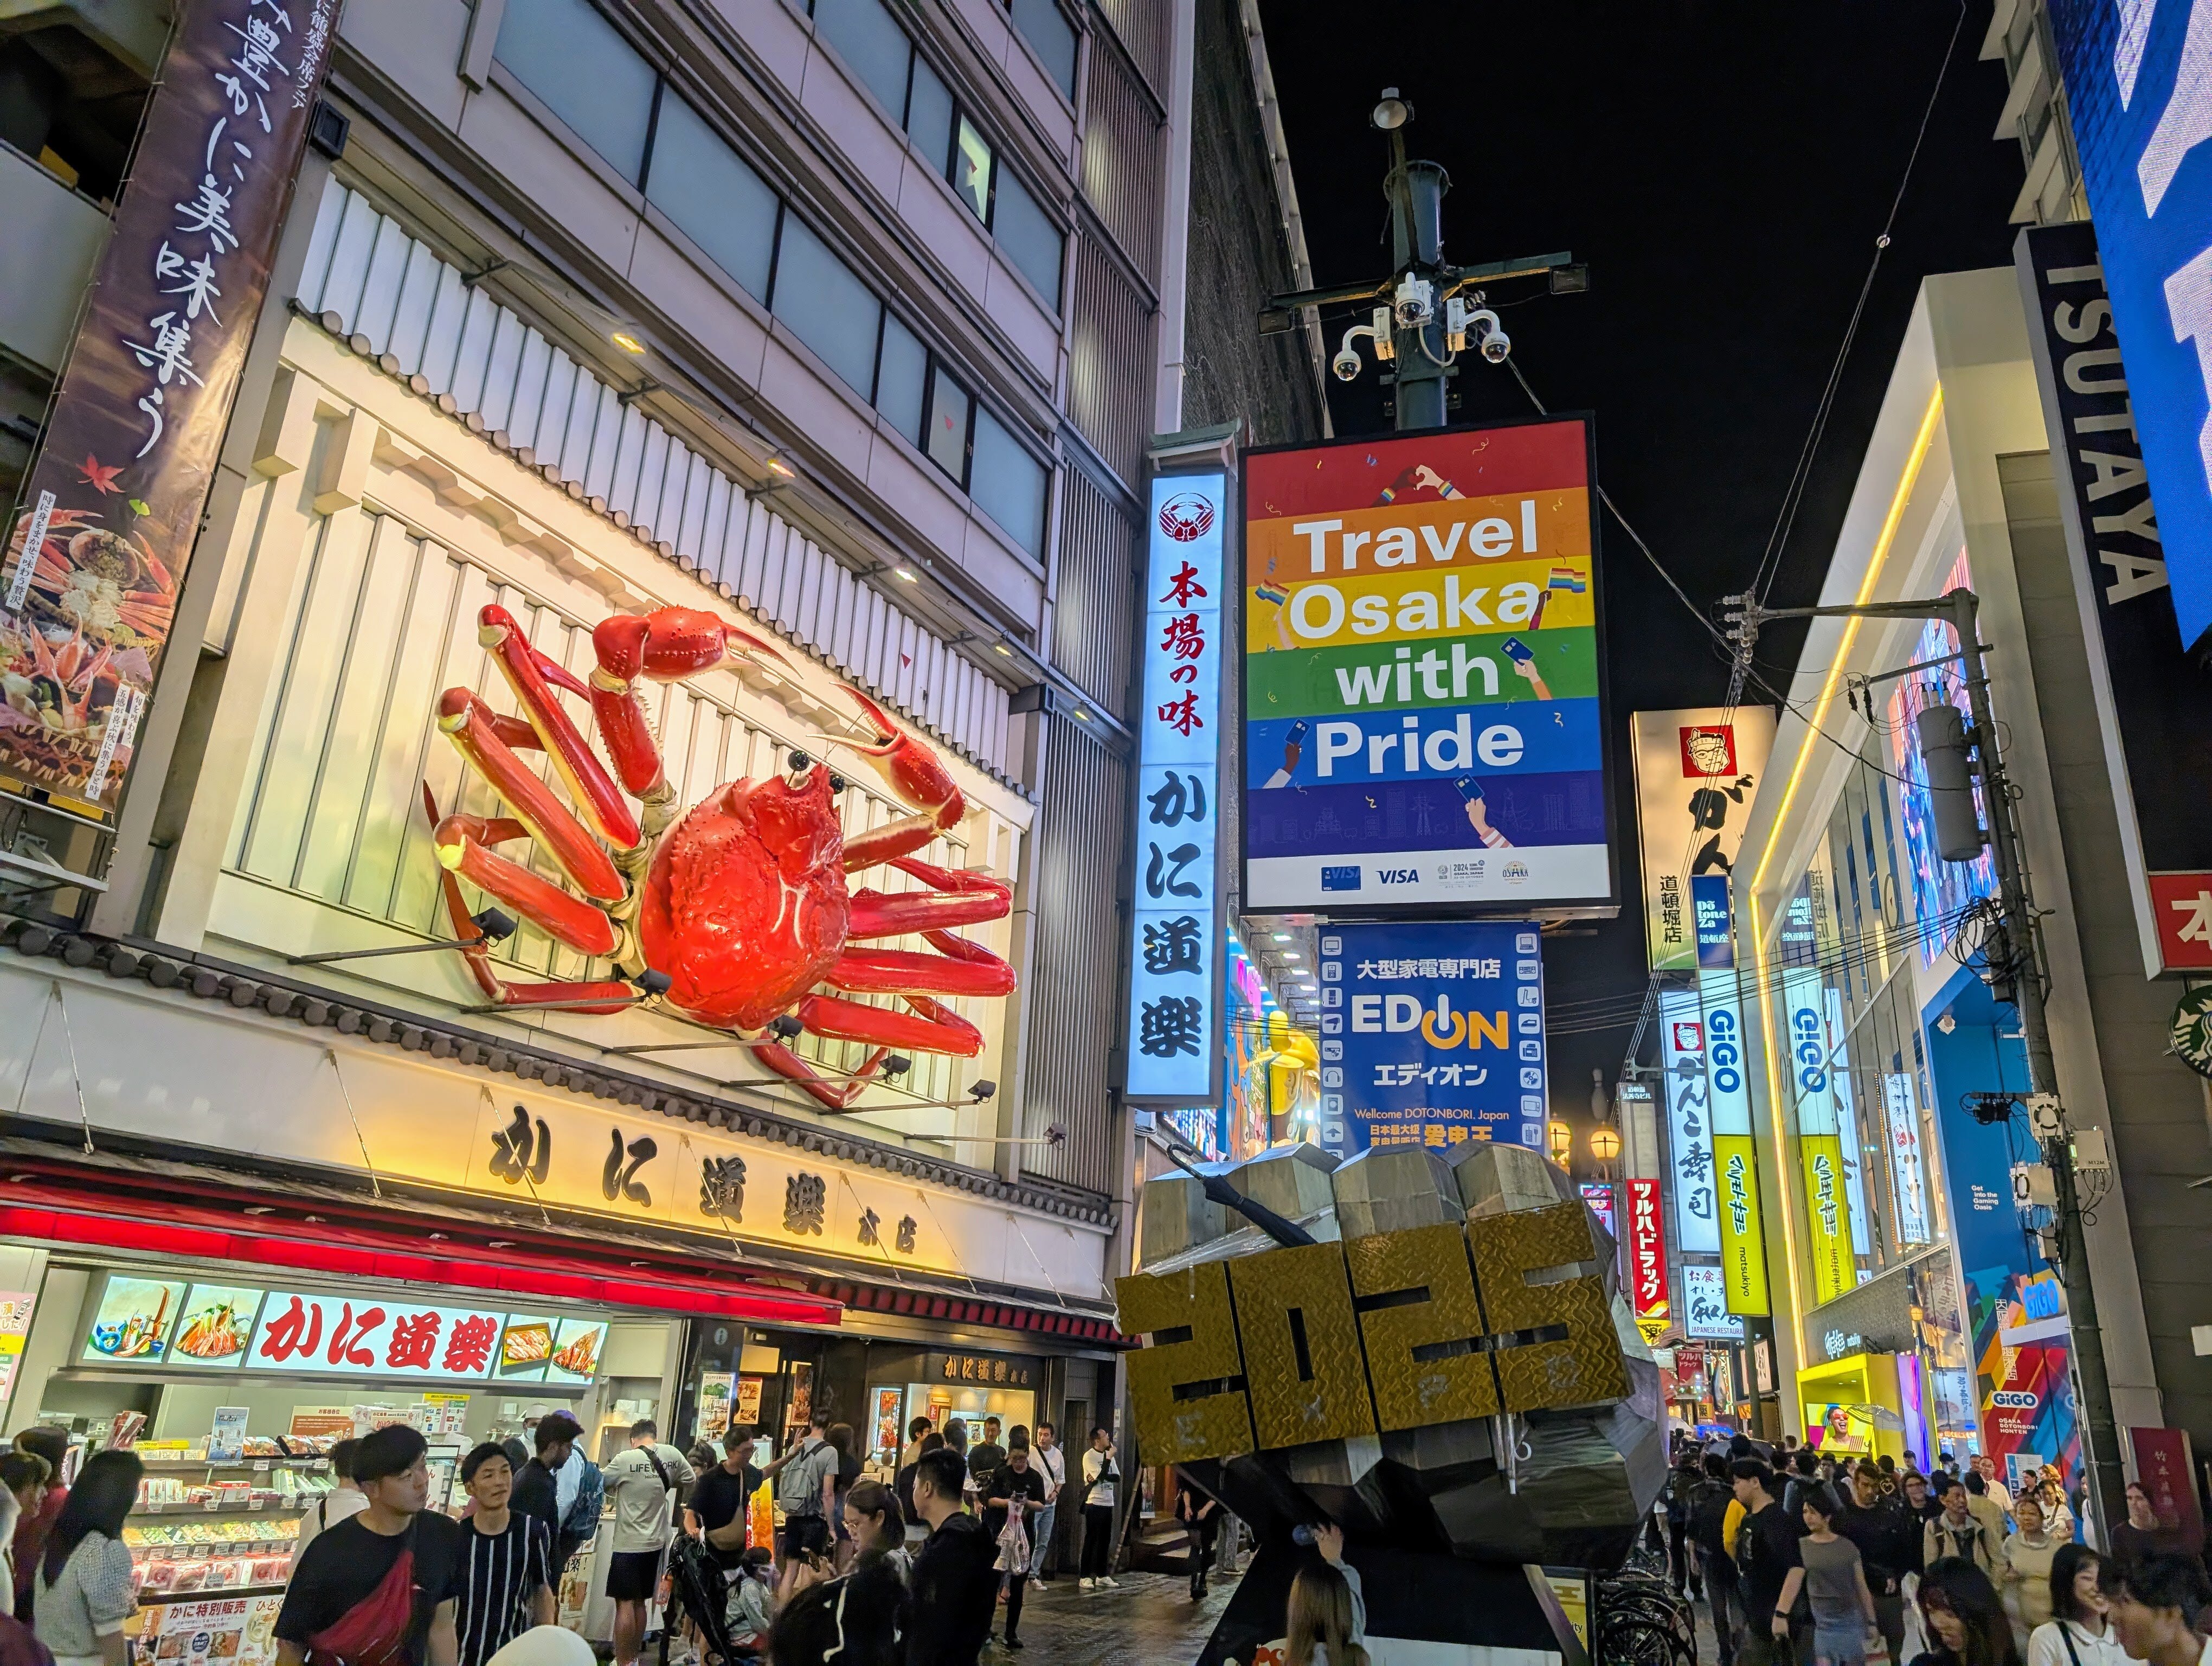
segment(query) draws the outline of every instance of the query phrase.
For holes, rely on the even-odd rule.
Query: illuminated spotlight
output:
[[[1401,97],[1397,88],[1383,88],[1380,100],[1370,112],[1370,125],[1380,131],[1390,131],[1404,127],[1413,119],[1414,112],[1412,104]]]
[[[612,332],[611,337],[613,344],[626,352],[637,356],[643,356],[647,350],[645,344],[637,337],[629,331],[618,330]]]

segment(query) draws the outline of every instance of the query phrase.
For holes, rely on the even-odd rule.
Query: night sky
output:
[[[1445,258],[1465,264],[1569,249],[1590,267],[1589,293],[1551,298],[1529,280],[1492,289],[1510,336],[1521,369],[1551,408],[1595,413],[1599,480],[1699,605],[1747,584],[1766,544],[1960,14],[1940,0],[1863,0],[1811,8],[1553,3],[1474,8],[1374,4],[1329,9],[1260,0],[1317,284],[1387,274],[1386,141],[1365,124],[1379,88],[1395,84],[1417,107],[1408,150],[1446,167]],[[2002,64],[1976,60],[1990,8],[1976,0],[1967,12],[1769,602],[1806,605],[1816,593],[1921,277],[2009,263],[2022,164],[2017,143],[1991,140],[2006,90]],[[1609,515],[1601,524],[1624,909],[1618,920],[1551,946],[1546,976],[1555,1016],[1550,1073],[1554,1108],[1585,1119],[1592,1066],[1614,1076],[1632,1027],[1566,1036],[1561,1004],[1639,995],[1646,982],[1628,745],[1631,711],[1721,702],[1727,665]],[[1463,357],[1458,421],[1530,414],[1510,372]],[[1328,383],[1337,434],[1378,433],[1388,424],[1371,361],[1357,383]],[[1800,630],[1771,629],[1760,647],[1777,688],[1796,662]],[[1352,317],[1324,313],[1329,351]]]

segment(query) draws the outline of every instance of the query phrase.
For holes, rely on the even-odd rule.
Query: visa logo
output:
[[[1378,879],[1385,884],[1415,883],[1420,879],[1419,870],[1412,868],[1378,870]]]
[[[1324,866],[1321,871],[1321,888],[1325,891],[1356,891],[1361,889],[1362,870],[1358,865]]]

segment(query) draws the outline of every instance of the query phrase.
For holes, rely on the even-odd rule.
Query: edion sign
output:
[[[1666,1318],[1670,1312],[1663,1231],[1660,1215],[1660,1188],[1657,1179],[1633,1177],[1625,1183],[1629,1265],[1633,1312],[1638,1318]]]

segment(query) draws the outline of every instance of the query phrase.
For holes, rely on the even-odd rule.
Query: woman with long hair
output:
[[[1936,1559],[1923,1572],[1918,1590],[1918,1603],[1933,1646],[1911,1666],[2022,1666],[2019,1649],[1995,1584],[1977,1564],[1957,1556]]]
[[[1368,1666],[1368,1652],[1356,1641],[1352,1589],[1342,1571],[1333,1562],[1325,1560],[1302,1567],[1293,1580],[1288,1603],[1286,1635],[1288,1666]]]
[[[34,1632],[56,1657],[57,1666],[126,1666],[130,1645],[121,1628],[135,1607],[131,1554],[121,1537],[125,1519],[135,1505],[143,1465],[135,1453],[114,1449],[95,1454],[87,1462],[48,1537],[33,1581]]]
[[[2081,1543],[2061,1544],[2052,1559],[2050,1575],[2051,1620],[2035,1628],[2029,1639],[2027,1666],[2129,1666],[2129,1660],[2109,1620],[2109,1602],[2100,1588],[2100,1558],[2096,1551]]]

